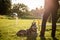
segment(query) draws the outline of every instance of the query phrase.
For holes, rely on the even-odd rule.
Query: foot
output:
[[[56,38],[55,37],[54,33],[53,35],[51,35],[52,38]]]
[[[43,38],[44,38],[44,35],[38,35]]]
[[[59,40],[55,37],[51,37],[54,39],[52,40]]]
[[[55,36],[50,36],[53,38],[55,38]]]

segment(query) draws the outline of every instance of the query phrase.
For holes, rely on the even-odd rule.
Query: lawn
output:
[[[34,19],[19,19],[16,23],[16,20],[15,19],[11,20],[7,19],[0,19],[0,40],[22,40],[26,40],[26,37],[20,37],[16,36],[16,34],[19,30],[23,30],[24,28],[24,30],[28,29],[31,25]],[[52,40],[51,35],[51,25],[47,25],[46,29],[45,36],[47,40]],[[60,25],[57,25],[57,26],[56,30],[57,28],[56,33],[56,38],[60,40]],[[37,20],[36,21],[37,25],[37,29],[38,37],[35,39],[40,40],[39,33],[40,35],[40,33]],[[40,23],[41,25],[41,21],[40,19]],[[47,24],[49,24],[48,22]],[[50,24],[51,24],[51,23],[50,22]],[[58,23],[57,22],[57,24],[58,24]],[[60,24],[60,23],[59,22],[59,24]],[[40,27],[41,27],[41,26],[40,25]],[[22,39],[22,38],[23,38],[24,39]]]

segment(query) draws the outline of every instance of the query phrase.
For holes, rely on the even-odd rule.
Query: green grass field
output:
[[[22,40],[26,40],[26,37],[20,37],[16,36],[16,33],[20,30],[24,29],[24,30],[29,28],[30,27],[32,22],[33,22],[33,19],[19,19],[17,23],[16,24],[16,20],[3,19],[0,19],[0,40]],[[46,40],[53,40],[51,37],[51,25],[49,25],[46,27],[46,31],[45,34]],[[60,40],[60,25],[57,25],[56,36],[56,38]],[[37,26],[37,29],[38,37],[35,39],[40,40],[41,40],[39,36],[40,32],[38,29],[40,28]],[[36,20],[36,22],[37,22],[37,21]],[[48,24],[48,23],[47,22],[47,24]],[[57,24],[58,24],[58,23],[57,22]],[[37,23],[37,25],[38,25],[38,24]],[[41,27],[41,26],[40,25],[40,27]],[[22,39],[22,38],[23,38],[24,39]]]

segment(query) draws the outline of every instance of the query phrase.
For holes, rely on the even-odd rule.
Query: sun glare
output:
[[[41,5],[44,9],[44,0],[12,0],[12,4],[16,3],[14,4],[22,3],[28,6],[29,8],[29,10],[34,9],[37,7],[38,8],[40,8]]]

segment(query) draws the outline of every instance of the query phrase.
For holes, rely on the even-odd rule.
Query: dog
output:
[[[37,36],[37,29],[36,22],[32,22],[32,24],[30,28],[26,30],[21,30],[16,33],[17,36]]]

